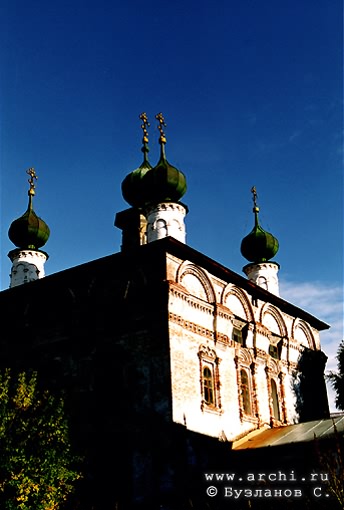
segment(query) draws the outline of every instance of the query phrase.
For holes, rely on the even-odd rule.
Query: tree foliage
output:
[[[342,340],[340,344],[338,349],[336,358],[338,362],[337,365],[339,371],[335,372],[331,371],[327,376],[333,387],[336,392],[336,396],[335,401],[336,407],[341,410],[344,410],[344,340]]]
[[[81,476],[74,466],[77,460],[72,454],[68,436],[68,425],[65,416],[63,400],[53,396],[48,392],[39,390],[37,384],[37,373],[20,373],[17,377],[13,377],[9,369],[0,374],[0,508],[6,510],[56,510],[62,508],[68,497],[73,492],[75,483]]]

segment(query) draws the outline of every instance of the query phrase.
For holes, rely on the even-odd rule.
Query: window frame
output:
[[[281,420],[281,414],[280,401],[278,385],[274,378],[271,378],[270,382],[271,390],[271,403],[272,417],[276,422],[280,422]]]
[[[201,401],[201,410],[204,411],[222,412],[221,407],[220,385],[219,370],[219,364],[221,360],[217,356],[214,350],[202,345],[198,353],[200,369],[200,379]],[[209,391],[213,398],[207,399],[206,397],[206,391]],[[205,371],[208,370],[210,374],[210,377],[205,378]]]
[[[240,371],[240,391],[241,403],[242,410],[245,416],[252,417],[253,415],[253,404],[251,396],[251,374],[248,373],[248,370],[241,366]],[[246,381],[243,381],[243,374],[245,375]],[[248,407],[247,405],[248,402]]]
[[[232,341],[239,345],[243,346],[241,347],[246,347],[246,343],[248,328],[248,322],[240,318],[236,317],[232,320],[232,326],[231,337]],[[238,337],[238,339],[236,338],[234,337]]]
[[[202,371],[202,384],[203,392],[202,394],[204,403],[209,406],[215,406],[216,402],[214,373],[213,367],[209,366],[209,364],[204,364]],[[206,370],[210,374],[206,376]]]

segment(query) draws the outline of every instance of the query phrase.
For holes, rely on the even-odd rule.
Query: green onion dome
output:
[[[164,145],[162,143],[161,148],[161,156],[158,163],[145,177],[145,192],[149,203],[156,204],[163,202],[177,202],[185,194],[187,187],[185,175],[179,170],[170,164],[165,157]]]
[[[147,172],[152,169],[152,167],[148,160],[148,154],[149,150],[148,145],[148,133],[147,129],[150,125],[146,114],[144,111],[139,117],[142,121],[141,128],[143,131],[142,146],[141,150],[144,155],[144,159],[141,165],[136,169],[127,175],[124,179],[121,186],[123,198],[133,207],[138,208],[142,208],[146,202],[143,180]]]
[[[123,181],[121,186],[123,198],[133,207],[142,208],[146,202],[144,194],[144,186],[143,181],[146,173],[153,168],[148,161],[147,154],[149,150],[146,144],[142,147],[142,151],[144,154],[144,160],[142,164],[136,169],[126,176]]]
[[[275,256],[278,251],[279,247],[278,241],[271,233],[267,232],[260,226],[258,217],[259,209],[256,203],[256,193],[255,188],[251,188],[254,195],[254,206],[253,211],[255,215],[255,224],[253,230],[241,241],[241,253],[248,261],[256,263],[265,262],[270,260]]]
[[[50,230],[47,224],[40,218],[36,214],[33,209],[32,202],[32,198],[34,194],[34,190],[31,188],[28,193],[29,195],[29,202],[27,210],[21,217],[13,221],[9,228],[8,235],[14,245],[21,249],[31,249],[36,250],[45,245],[50,235]]]
[[[159,140],[160,146],[160,158],[158,163],[151,171],[147,173],[144,180],[145,188],[145,194],[150,204],[156,204],[164,202],[177,202],[185,193],[187,189],[186,178],[183,173],[167,161],[165,151],[166,138],[162,128],[165,126],[164,118],[160,112],[156,117],[159,122],[158,128],[160,132],[160,136]]]

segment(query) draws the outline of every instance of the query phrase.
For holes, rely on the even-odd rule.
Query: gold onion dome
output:
[[[148,154],[149,150],[148,145],[148,135],[147,128],[149,125],[146,113],[142,113],[139,117],[143,122],[141,126],[143,133],[143,137],[142,141],[143,145],[141,149],[144,155],[144,160],[140,166],[125,177],[121,185],[123,198],[133,207],[140,208],[145,204],[145,200],[143,186],[143,179],[147,172],[152,169],[152,167],[148,160]]]
[[[50,235],[50,230],[47,224],[40,218],[36,214],[33,209],[32,200],[35,193],[34,179],[38,179],[37,178],[34,168],[30,168],[27,172],[30,177],[28,181],[30,183],[30,187],[28,191],[29,201],[27,210],[22,216],[11,223],[8,233],[9,238],[17,248],[24,249],[32,249],[36,250],[45,245]]]
[[[257,205],[257,194],[256,189],[254,186],[252,189],[254,205],[253,210],[255,217],[255,224],[253,230],[241,241],[241,253],[248,261],[256,263],[265,262],[270,260],[275,256],[278,251],[279,247],[278,241],[271,233],[267,232],[260,226],[258,217],[259,209]]]
[[[177,202],[185,193],[187,189],[186,178],[182,172],[170,164],[166,159],[165,150],[166,138],[163,129],[165,125],[164,118],[160,112],[156,117],[159,122],[158,127],[160,134],[159,142],[160,144],[160,159],[156,166],[145,175],[144,181],[145,195],[148,203],[153,204],[157,204],[163,202]]]

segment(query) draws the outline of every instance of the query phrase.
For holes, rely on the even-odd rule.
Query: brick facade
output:
[[[1,292],[2,328],[0,351],[0,365],[18,370],[36,369],[43,386],[65,394],[75,448],[85,457],[85,479],[78,495],[78,508],[85,510],[164,508],[166,502],[177,501],[174,508],[179,509],[192,490],[187,483],[195,469],[206,469],[213,461],[219,465],[229,452],[232,441],[260,427],[292,423],[311,411],[319,419],[329,414],[323,377],[325,358],[320,348],[319,330],[327,328],[326,324],[172,238],[167,238],[79,266],[45,278]],[[317,363],[304,363],[308,384],[303,381],[299,361],[309,353],[315,356]],[[310,402],[309,388],[317,384],[318,400],[304,410],[303,402]]]

